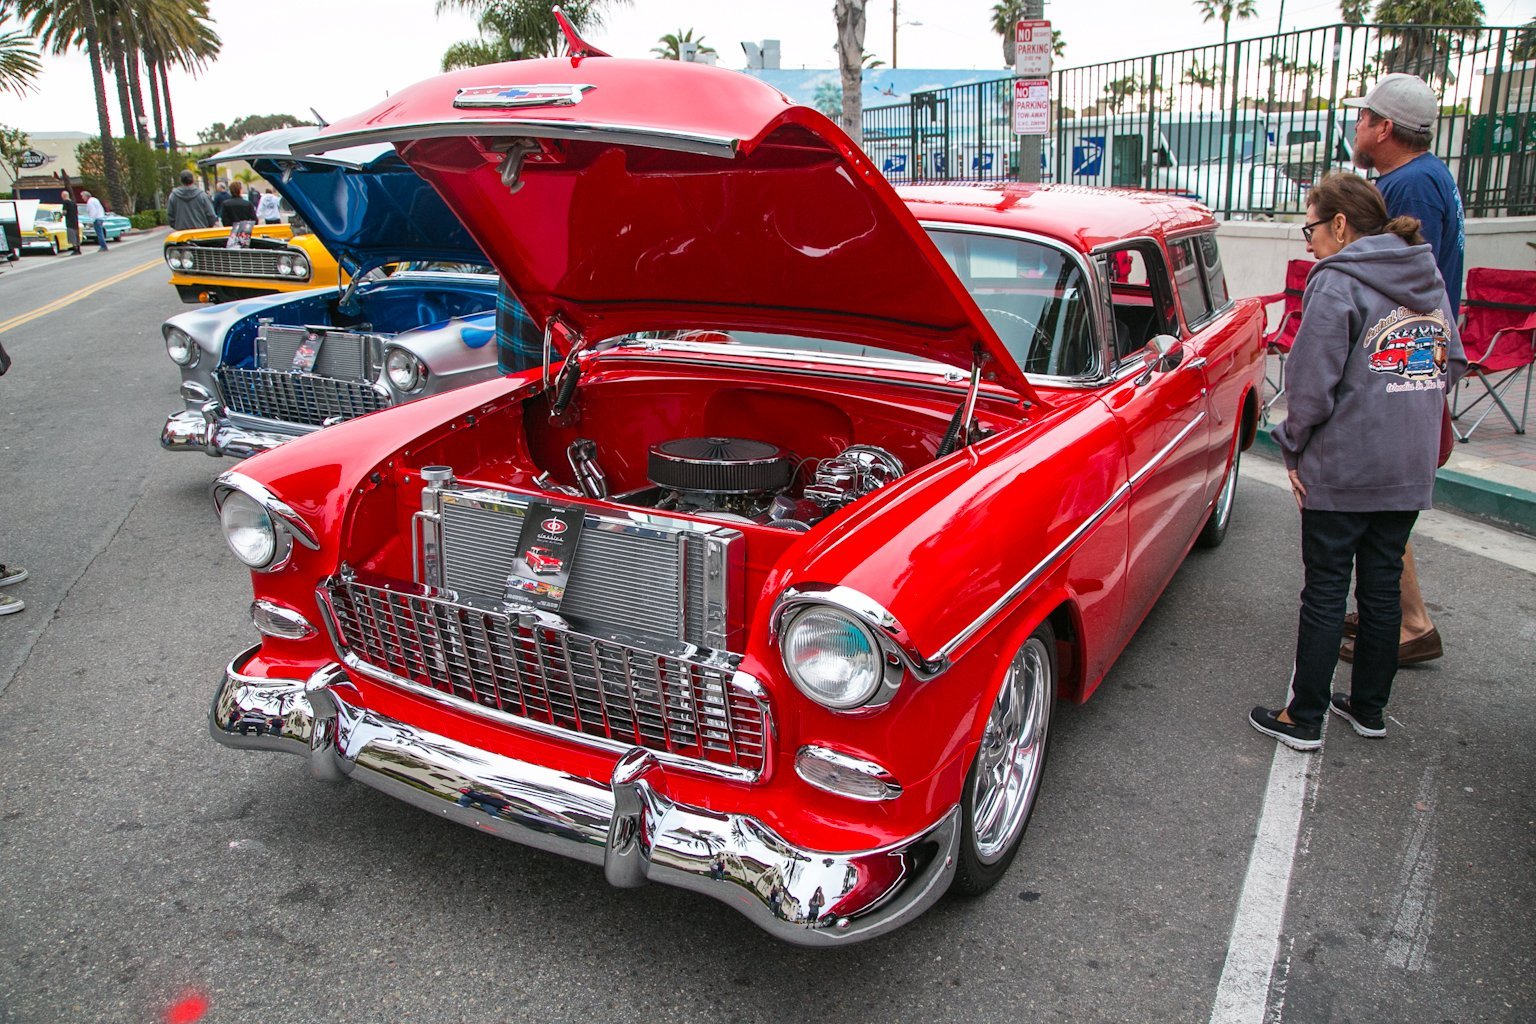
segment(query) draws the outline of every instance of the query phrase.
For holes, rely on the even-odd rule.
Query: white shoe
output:
[[[0,616],[16,613],[22,611],[25,606],[23,601],[17,598],[7,595],[0,595]]]
[[[29,574],[25,568],[18,566],[10,566],[0,563],[0,587],[21,582],[27,579]]]

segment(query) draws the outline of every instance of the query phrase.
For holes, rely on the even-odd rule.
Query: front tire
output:
[[[1223,542],[1232,518],[1240,466],[1241,448],[1235,434],[1232,445],[1232,453],[1228,471],[1206,521],[1197,539],[1197,545],[1211,550]]]
[[[1050,726],[1056,703],[1057,653],[1053,626],[1047,621],[1040,624],[1014,656],[990,713],[980,747],[965,782],[962,798],[962,834],[953,891],[972,897],[987,891],[1003,877],[1017,853],[1035,805],[1047,755]]]

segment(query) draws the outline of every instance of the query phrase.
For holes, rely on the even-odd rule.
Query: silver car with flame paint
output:
[[[243,458],[330,424],[497,376],[496,321],[498,278],[486,272],[478,245],[438,197],[387,145],[360,146],[297,160],[287,148],[296,130],[285,129],[250,138],[215,158],[247,161],[284,195],[351,275],[350,285],[254,297],[180,313],[162,325],[168,355],[180,368],[182,408],[168,416],[160,440],[165,449]]]

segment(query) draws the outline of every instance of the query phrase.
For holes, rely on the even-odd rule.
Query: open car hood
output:
[[[968,369],[980,359],[984,375],[1028,398],[1035,397],[1018,366],[927,235],[876,167],[830,120],[748,75],[690,63],[595,56],[523,61],[467,69],[418,83],[363,113],[334,123],[293,146],[296,153],[389,142],[450,206],[540,325],[555,316],[592,341],[636,330],[747,329],[835,339],[913,354]]]
[[[419,177],[388,144],[363,145],[298,157],[289,146],[295,140],[313,136],[314,128],[284,128],[253,136],[200,162],[203,166],[244,160],[275,187],[352,276],[371,267],[402,260],[489,263],[473,239],[430,186]]]

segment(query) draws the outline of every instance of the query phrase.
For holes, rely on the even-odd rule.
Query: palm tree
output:
[[[1206,93],[1215,89],[1219,83],[1215,71],[1207,68],[1198,61],[1194,61],[1188,66],[1181,82],[1198,88],[1198,109],[1203,112]]]
[[[1203,21],[1220,20],[1223,26],[1222,49],[1222,66],[1219,84],[1220,93],[1224,104],[1226,78],[1229,56],[1227,49],[1230,32],[1230,23],[1234,17],[1240,20],[1250,19],[1257,16],[1256,0],[1195,0],[1195,4],[1203,15]]]
[[[1396,39],[1397,45],[1382,55],[1387,72],[1404,72],[1418,75],[1432,84],[1437,81],[1448,83],[1455,79],[1451,66],[1454,53],[1462,39],[1476,36],[1484,21],[1485,11],[1480,0],[1380,0],[1376,8],[1376,23],[1395,27],[1386,31]],[[1450,30],[1437,26],[1462,26]]]
[[[1511,54],[1511,59],[1517,61],[1531,60],[1536,57],[1536,18],[1533,19],[1520,28],[1516,35]]]
[[[816,109],[830,118],[835,118],[839,115],[842,102],[840,89],[831,82],[823,81],[815,88],[812,104]]]
[[[199,73],[222,50],[222,41],[213,29],[206,0],[182,0],[186,17],[152,22],[150,36],[155,44],[145,52],[157,58],[166,134],[168,146],[173,152],[177,147],[168,71],[172,63],[193,76]]]
[[[841,127],[855,142],[859,142],[862,134],[862,79],[865,31],[866,27],[865,0],[834,0],[834,16],[837,33],[837,46],[842,93]]]
[[[550,0],[437,0],[435,10],[440,15],[446,11],[461,10],[476,16],[481,38],[454,44],[444,55],[444,70],[514,59],[559,56],[564,47],[564,36],[552,13]],[[602,26],[604,8],[613,3],[628,3],[632,0],[565,0],[559,6],[577,32]]]
[[[110,199],[117,209],[128,209],[127,195],[119,168],[112,135],[103,68],[102,28],[104,0],[0,0],[0,16],[14,15],[27,22],[27,29],[49,53],[60,55],[71,49],[83,49],[88,56],[93,78],[102,153],[103,171]]]
[[[655,54],[661,59],[681,61],[685,44],[694,44],[697,54],[717,53],[715,49],[704,44],[702,34],[696,41],[693,37],[693,28],[685,30],[680,28],[676,33],[669,33],[660,37],[658,46],[652,48],[651,52]]]
[[[31,40],[26,33],[19,31],[0,32],[0,88],[20,95],[32,87],[32,82],[41,72],[39,55],[31,45]]]
[[[1369,13],[1371,0],[1340,0],[1340,7],[1341,19],[1345,24],[1354,25],[1363,25]]]

